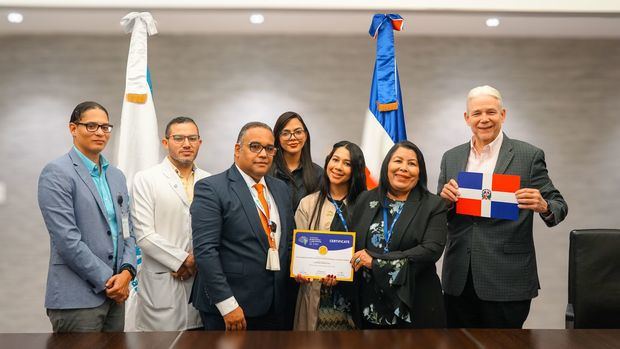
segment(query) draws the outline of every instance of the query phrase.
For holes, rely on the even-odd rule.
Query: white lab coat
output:
[[[167,156],[160,164],[135,174],[132,192],[132,215],[137,243],[142,251],[142,263],[138,275],[138,293],[136,315],[136,330],[141,331],[176,331],[202,327],[199,312],[188,302],[194,278],[180,281],[172,277],[171,272],[177,271],[192,250],[192,240],[190,210],[190,204],[182,183]],[[196,168],[194,174],[194,183],[211,174]]]

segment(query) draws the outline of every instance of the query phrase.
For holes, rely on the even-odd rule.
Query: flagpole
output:
[[[128,189],[131,193],[134,175],[139,171],[156,165],[160,159],[159,148],[158,125],[155,110],[148,66],[148,36],[157,34],[156,24],[151,14],[147,12],[131,12],[122,18],[121,24],[126,33],[131,33],[127,63],[125,91],[121,116],[120,133],[116,159],[118,168],[122,170],[126,177]],[[125,301],[125,331],[137,331],[136,322],[136,314],[138,283],[137,278],[132,281],[129,298]],[[137,266],[139,271],[141,261],[141,250],[136,246]]]

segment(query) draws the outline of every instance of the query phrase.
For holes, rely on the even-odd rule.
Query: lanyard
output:
[[[340,207],[337,204],[330,194],[328,194],[328,198],[332,204],[333,204],[340,219],[344,227],[347,232],[349,231],[348,228],[347,224]]]
[[[389,252],[388,245],[391,239],[394,227],[399,218],[404,206],[404,202],[403,205],[401,205],[393,219],[392,223],[388,229],[388,208],[384,207],[382,208],[383,212],[384,230],[384,234],[385,242],[384,251],[385,253]],[[387,207],[387,203],[386,201],[386,205]]]
[[[255,188],[251,188],[255,190],[250,190],[253,199],[256,206],[260,211],[267,219],[270,224],[271,224],[270,216],[270,212],[265,212],[265,211],[257,196]],[[265,199],[268,205],[268,208],[270,211],[271,207],[271,203],[268,195],[264,192],[263,191]]]
[[[275,231],[270,230],[275,226],[275,222],[273,222],[270,218],[271,200],[270,202],[269,196],[264,190],[263,193],[268,206],[268,210],[266,213],[260,201],[256,192],[256,188],[251,188],[255,190],[250,190],[255,205],[260,212],[266,219],[268,223],[269,232],[268,237],[275,246]]]

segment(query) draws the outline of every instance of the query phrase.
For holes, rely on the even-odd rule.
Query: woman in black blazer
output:
[[[353,214],[353,229],[356,233],[356,252],[351,261],[356,273],[351,292],[353,299],[353,316],[357,327],[362,329],[385,328],[421,328],[446,327],[446,322],[441,285],[434,265],[443,253],[447,233],[445,204],[440,197],[430,193],[426,187],[427,177],[423,155],[416,145],[406,140],[392,146],[382,164],[379,187],[359,195]]]

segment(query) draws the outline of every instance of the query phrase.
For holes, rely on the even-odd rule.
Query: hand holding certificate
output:
[[[350,262],[354,252],[355,242],[355,232],[338,232],[306,230],[295,230],[293,237],[293,247],[291,261],[291,277],[301,274],[304,277],[315,279],[320,279],[330,275],[334,275],[337,281],[353,281],[353,271]]]

